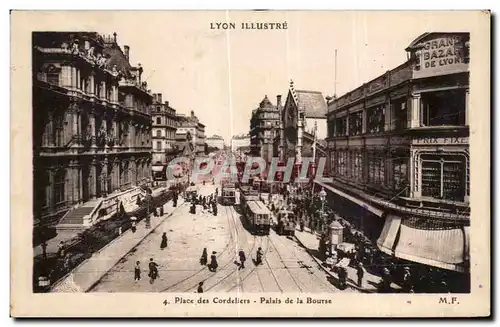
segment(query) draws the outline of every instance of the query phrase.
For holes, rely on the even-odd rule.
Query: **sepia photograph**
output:
[[[490,308],[489,126],[490,122],[490,13],[486,11],[372,11],[255,11],[11,11],[11,67],[12,85],[11,166],[11,316],[111,316],[358,317],[489,316]]]

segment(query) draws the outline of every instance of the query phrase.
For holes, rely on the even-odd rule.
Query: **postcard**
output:
[[[11,11],[11,315],[15,317],[485,317],[490,315],[491,292],[490,261],[490,12],[486,11]]]

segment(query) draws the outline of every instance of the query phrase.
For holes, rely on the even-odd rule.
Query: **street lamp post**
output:
[[[327,195],[323,187],[319,194],[320,199],[322,204],[321,211],[321,218],[320,218],[322,222],[322,230],[324,226],[324,206],[326,198],[326,194]]]

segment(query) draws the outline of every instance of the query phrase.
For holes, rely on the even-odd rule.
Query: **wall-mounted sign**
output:
[[[421,136],[417,136],[419,137],[414,137],[412,141],[412,144],[417,145],[465,145],[469,144],[469,137],[457,137],[453,136],[447,137],[443,137]]]
[[[422,78],[431,76],[458,73],[468,71],[468,35],[462,33],[458,34],[444,33],[429,33],[414,41],[407,50],[413,53],[415,60],[413,72],[413,78]]]

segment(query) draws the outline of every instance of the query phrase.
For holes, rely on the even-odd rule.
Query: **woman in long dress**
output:
[[[215,272],[218,267],[217,259],[216,257],[216,253],[217,252],[213,251],[211,257],[211,261],[209,267],[210,271]]]
[[[202,254],[201,258],[200,259],[200,264],[204,266],[206,265],[208,261],[208,257],[207,248],[204,248]]]
[[[162,250],[167,247],[168,243],[168,241],[167,236],[165,231],[162,236],[162,239],[160,247]]]

